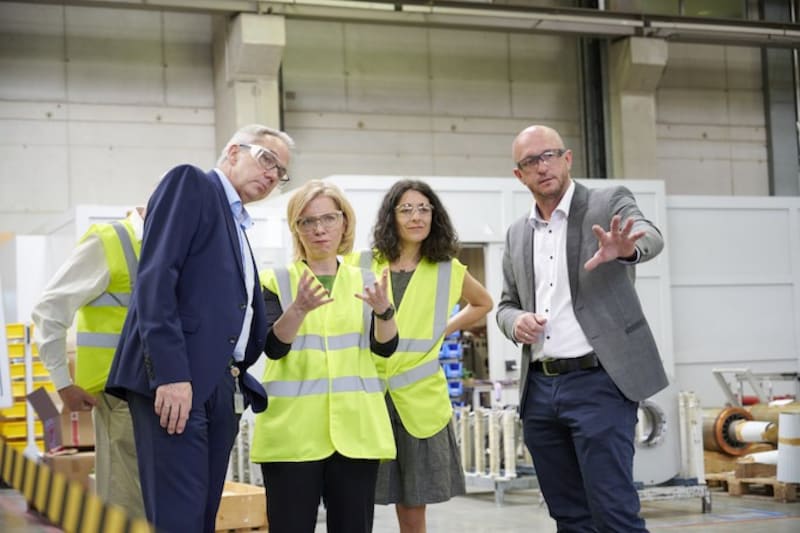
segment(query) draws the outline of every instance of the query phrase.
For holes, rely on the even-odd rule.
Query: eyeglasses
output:
[[[310,216],[297,219],[296,226],[299,231],[303,233],[313,233],[320,224],[324,230],[329,230],[335,227],[343,216],[343,211],[335,211],[317,216]]]
[[[278,179],[282,182],[288,182],[290,179],[287,173],[287,169],[279,163],[277,157],[274,153],[263,147],[257,145],[245,144],[239,144],[240,147],[247,148],[250,154],[262,168],[263,170],[268,171],[275,169]]]
[[[434,208],[431,204],[424,204],[413,205],[409,203],[405,203],[397,206],[395,208],[396,213],[400,216],[407,218],[413,217],[414,213],[419,213],[420,217],[426,217],[431,215]]]
[[[530,168],[535,168],[541,163],[550,164],[551,161],[562,156],[566,153],[567,149],[550,149],[544,151],[539,154],[529,156],[517,162],[516,164],[519,170],[524,171]]]

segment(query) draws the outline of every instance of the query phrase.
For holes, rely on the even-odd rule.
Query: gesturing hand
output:
[[[584,264],[584,268],[589,272],[601,264],[620,258],[632,257],[636,251],[635,242],[645,235],[646,231],[631,232],[635,220],[630,218],[626,220],[624,226],[621,227],[621,217],[618,215],[614,215],[611,220],[610,229],[607,233],[600,225],[593,225],[592,230],[598,240],[598,251]]]
[[[376,314],[381,314],[389,308],[390,304],[388,296],[388,275],[389,269],[385,268],[381,274],[380,279],[376,279],[371,286],[365,285],[363,294],[355,294],[355,296],[368,304]]]
[[[328,292],[308,271],[304,270],[301,274],[298,284],[296,297],[292,305],[298,311],[304,315],[317,308],[333,301]]]

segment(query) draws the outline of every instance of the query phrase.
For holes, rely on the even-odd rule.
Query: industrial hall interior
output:
[[[798,532],[800,523],[800,0],[0,0],[0,532],[155,532],[271,531],[275,533],[554,532]]]

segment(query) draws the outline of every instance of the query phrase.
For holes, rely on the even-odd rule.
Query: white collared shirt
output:
[[[255,271],[252,254],[244,232],[254,224],[241,199],[228,178],[220,169],[214,168],[216,173],[222,185],[229,203],[232,216],[236,226],[242,259],[242,263],[247,294],[247,303],[241,331],[233,352],[233,358],[237,361],[242,361],[245,356],[246,347],[249,339],[252,320],[254,312],[253,307],[253,297],[255,278]]]
[[[567,264],[566,246],[569,211],[576,184],[572,181],[548,222],[542,218],[534,202],[528,222],[534,229],[534,266],[536,313],[547,316],[542,349],[534,354],[534,358],[549,357],[577,357],[593,351],[593,349],[576,318],[573,310]]]

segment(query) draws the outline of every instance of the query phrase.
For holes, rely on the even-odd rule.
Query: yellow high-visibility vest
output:
[[[439,352],[444,339],[445,328],[451,312],[461,296],[466,267],[456,258],[449,261],[435,263],[425,259],[419,262],[411,278],[395,316],[400,337],[398,349],[390,359],[375,361],[405,429],[413,436],[421,439],[431,437],[443,429],[451,420],[452,410],[447,381],[439,362]],[[366,251],[346,257],[347,262],[357,261],[362,268],[369,268],[377,275],[389,266],[388,262],[380,262],[373,258],[373,251]]]
[[[279,360],[268,359],[262,380],[269,397],[269,406],[266,411],[255,416],[251,460],[256,463],[285,461],[290,462],[321,460],[337,452],[349,458],[392,459],[396,454],[391,424],[383,396],[383,390],[370,348],[371,308],[353,295],[363,291],[364,275],[371,277],[371,273],[342,263],[337,272],[331,293],[334,301],[311,311],[306,315],[288,354]],[[269,270],[260,273],[261,284],[268,290],[278,295],[282,308],[286,310],[295,297],[301,273],[309,268],[302,262],[296,262],[283,269]]]
[[[141,241],[135,237],[133,227],[128,219],[107,223],[93,224],[81,240],[95,233],[102,242],[110,274],[109,285],[104,293],[78,310],[77,315],[77,343],[75,383],[90,393],[98,393],[104,389],[117,344],[123,327],[136,277],[141,246]]]

